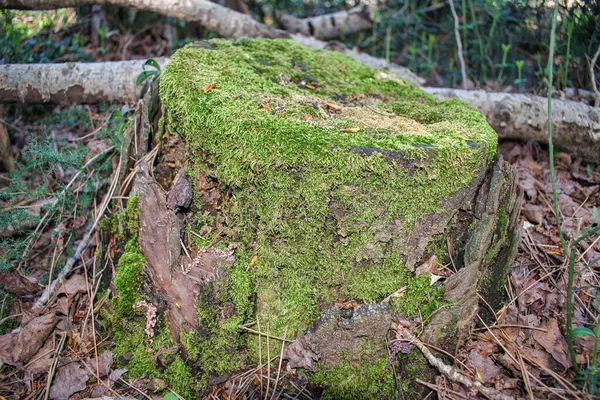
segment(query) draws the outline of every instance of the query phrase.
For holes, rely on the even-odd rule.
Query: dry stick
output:
[[[283,358],[283,354],[285,345],[285,341],[286,340],[282,341],[281,352],[280,352],[278,369],[274,386],[273,391],[273,395],[271,396],[271,400],[273,400],[276,393],[280,375]],[[284,340],[288,332],[287,331],[288,327],[286,326],[284,330]]]
[[[86,291],[88,295],[89,303],[89,308],[92,309],[91,319],[94,350],[94,354],[96,363],[96,378],[99,382],[100,379],[99,370],[99,358],[98,353],[96,336],[95,327],[95,322],[93,310],[93,302],[92,291],[89,284],[86,263],[81,256],[81,260],[83,264],[86,283]],[[95,257],[94,259],[94,270],[95,268]]]
[[[580,255],[576,261],[576,262],[580,262],[585,255],[586,255],[588,251],[594,247],[596,243],[600,240],[600,236],[599,235],[589,247]]]
[[[548,330],[543,328],[536,327],[524,325],[512,324],[495,324],[497,325],[492,325],[486,328],[475,328],[474,331],[477,331],[491,329],[512,328],[520,328],[536,330],[548,333]]]
[[[462,42],[459,30],[459,25],[458,18],[453,0],[449,0],[449,3],[453,17],[454,21],[454,31],[456,39],[458,52],[458,56],[460,64],[462,77],[463,89],[466,89],[467,80],[465,62],[463,56]]]
[[[291,343],[294,341],[289,339],[271,335],[267,333],[262,332],[246,327],[248,326],[242,325],[238,325],[238,329],[242,329],[252,333],[258,334],[259,336],[263,336],[269,339],[274,339],[279,340],[285,342]],[[260,330],[260,325],[259,328]]]
[[[66,331],[61,338],[59,344],[55,350],[55,357],[50,367],[48,374],[47,382],[45,390],[44,400],[48,400],[51,385],[58,362],[60,352],[61,352],[68,335]]]
[[[70,257],[56,279],[51,283],[47,291],[44,291],[43,293],[33,306],[32,309],[38,308],[44,305],[49,299],[50,295],[55,289],[57,284],[63,280],[71,271],[75,263],[86,248],[93,233],[104,213],[108,207],[108,205],[117,185],[118,172],[121,164],[121,159],[115,172],[109,190],[105,196],[94,222],[78,246],[73,256]]]
[[[594,106],[597,107],[600,105],[600,92],[598,88],[596,83],[595,70],[595,65],[600,54],[600,46],[599,46],[590,63],[590,77],[592,84],[592,88],[596,96]]]
[[[495,399],[508,400],[514,399],[492,388],[485,387],[482,383],[472,380],[451,366],[447,365],[441,360],[432,354],[432,352],[427,348],[423,342],[407,330],[402,328],[402,335],[408,338],[409,342],[415,345],[427,359],[429,363],[437,369],[441,373],[449,379],[453,381],[461,384],[468,388],[476,388],[483,394]]]
[[[267,379],[267,387],[265,396],[265,400],[268,400],[268,394],[270,389],[270,360],[267,364],[267,376],[269,379]],[[270,339],[268,335],[266,340],[267,352],[267,359],[269,360],[271,359],[270,354]],[[267,332],[271,331],[270,330],[270,321],[267,321]]]
[[[523,378],[525,389],[527,393],[530,400],[534,400],[532,389],[531,390],[531,385],[529,379],[529,374],[528,374],[522,357],[519,351],[517,350],[516,349],[516,354]]]
[[[417,378],[416,381],[418,383],[429,388],[430,389],[436,392],[439,392],[441,388],[437,385],[435,385]],[[458,392],[452,390],[450,389],[444,388],[442,389],[462,399],[467,399],[467,396],[464,395]],[[445,396],[441,397],[445,399]]]
[[[263,385],[262,364],[262,342],[261,333],[259,332],[258,340],[259,348],[259,363],[260,381],[260,385],[261,395],[262,393],[263,389]],[[258,317],[258,315],[256,320],[258,329],[260,332],[260,323]]]

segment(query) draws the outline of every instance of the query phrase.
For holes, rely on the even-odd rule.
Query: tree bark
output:
[[[15,102],[31,104],[49,103],[66,105],[76,103],[87,103],[91,104],[104,102],[119,103],[133,101],[139,98],[141,94],[141,88],[136,89],[135,84],[136,78],[143,69],[144,60],[98,63],[27,64],[9,64],[0,66],[0,103],[11,103]],[[156,61],[163,65],[169,60],[161,58]]]
[[[488,92],[481,90],[468,91],[466,90],[439,88],[424,88],[425,91],[441,99],[457,99],[465,101],[478,108],[498,134],[500,138],[534,141],[548,144],[547,131],[547,98],[533,95]],[[600,162],[600,108],[591,107],[581,102],[553,99],[552,106],[552,121],[554,140],[555,145],[564,150],[587,161],[596,163]]]
[[[150,11],[189,22],[197,22],[205,28],[222,36],[228,38],[253,37],[274,38],[286,38],[290,36],[287,32],[269,27],[254,20],[251,16],[240,13],[206,0],[0,0],[0,8],[5,9],[38,10],[44,10],[71,7],[79,7],[93,4],[97,4],[120,7],[132,7],[137,9]]]
[[[295,17],[279,10],[276,13],[276,18],[280,26],[288,32],[312,36],[318,39],[327,40],[335,38],[344,34],[353,33],[372,28],[373,24],[373,10],[369,4],[361,4],[351,9],[303,19]]]

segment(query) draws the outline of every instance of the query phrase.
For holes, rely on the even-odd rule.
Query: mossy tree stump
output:
[[[139,171],[134,190],[139,200],[139,250],[145,259],[146,286],[139,295],[159,307],[159,328],[183,345],[177,360],[200,384],[259,364],[259,346],[264,352],[268,343],[238,326],[254,323],[253,329],[296,342],[285,352],[290,367],[311,371],[306,377],[329,398],[387,398],[408,385],[397,381],[387,363],[386,338],[394,314],[422,318],[427,325],[422,337],[451,351],[473,322],[481,294],[495,307],[501,302],[502,287],[519,238],[514,173],[496,154],[497,136],[476,109],[460,101],[437,101],[416,87],[381,71],[368,68],[338,53],[309,50],[287,40],[215,40],[192,45],[176,52],[160,77],[160,122],[151,124],[158,105],[148,99],[143,117],[161,146],[153,174],[148,166]],[[442,284],[431,285],[429,275],[415,276],[415,268],[434,254],[448,261],[457,271]],[[280,349],[281,340],[270,339],[271,355]],[[404,287],[403,297],[388,297]]]

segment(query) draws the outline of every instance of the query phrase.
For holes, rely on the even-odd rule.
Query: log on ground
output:
[[[490,92],[479,90],[470,91],[464,90],[437,88],[426,88],[425,91],[441,99],[459,99],[467,102],[478,108],[502,139],[516,139],[548,143],[547,121],[548,109],[547,98],[533,95]],[[564,151],[589,162],[600,163],[600,108],[588,106],[584,103],[566,100],[553,99],[551,119],[555,146]]]

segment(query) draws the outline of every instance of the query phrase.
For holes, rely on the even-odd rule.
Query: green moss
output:
[[[394,399],[396,387],[393,372],[391,368],[387,368],[387,357],[381,357],[374,363],[363,365],[349,361],[348,357],[344,357],[335,367],[325,369],[320,368],[313,374],[313,379],[316,384],[323,386],[324,390],[321,397],[323,399],[347,400],[376,399]]]
[[[369,302],[379,301],[405,284],[408,292],[396,308],[406,315],[427,317],[439,307],[443,289],[429,286],[429,277],[413,278],[404,265],[407,250],[402,247],[401,238],[410,236],[417,222],[428,215],[443,212],[441,205],[448,196],[470,185],[496,152],[497,136],[476,109],[459,101],[440,102],[414,86],[389,77],[337,53],[309,50],[291,41],[245,40],[233,41],[216,40],[178,50],[161,75],[160,95],[169,131],[179,133],[190,148],[194,167],[219,182],[228,199],[221,211],[226,222],[224,241],[237,242],[237,265],[231,268],[218,298],[200,298],[198,308],[200,332],[190,345],[201,346],[197,353],[203,368],[220,374],[236,368],[237,323],[257,318],[272,335],[295,337],[313,323],[323,309],[335,301],[355,300]],[[219,307],[234,305],[234,317],[221,318]],[[381,232],[390,231],[390,226],[401,226],[393,239],[381,239]],[[340,115],[327,104],[332,102],[344,108]],[[204,91],[211,82],[217,83],[212,89]],[[412,160],[411,168],[406,167],[406,160]],[[304,84],[317,88],[309,91]]]
[[[430,286],[430,274],[424,274],[408,281],[407,288],[405,296],[397,298],[392,298],[391,303],[395,313],[408,317],[419,317],[426,323],[434,312],[441,307],[444,302],[443,298],[444,290],[444,286]]]
[[[114,279],[114,284],[117,290],[118,295],[117,306],[117,311],[122,314],[132,314],[133,310],[132,306],[141,299],[139,292],[139,287],[141,283],[141,273],[145,260],[140,251],[135,240],[130,240],[125,247],[125,251],[121,256],[118,263]]]
[[[180,396],[186,399],[194,398],[194,394],[198,392],[197,384],[189,368],[181,358],[177,356],[174,362],[169,365],[165,371],[163,376],[168,386]]]
[[[130,196],[127,203],[126,214],[126,224],[129,236],[137,239],[139,228],[139,212],[138,208],[139,202],[137,194],[135,194]]]
[[[401,383],[399,390],[403,395],[399,398],[408,399],[422,399],[423,397],[422,393],[423,387],[414,381],[418,379],[429,381],[427,375],[431,375],[432,370],[423,354],[415,348],[410,354],[398,354],[396,361],[396,369]]]

